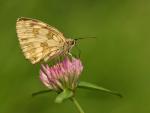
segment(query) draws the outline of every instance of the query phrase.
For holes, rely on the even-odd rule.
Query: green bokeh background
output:
[[[72,38],[92,36],[97,36],[96,40],[89,39],[80,41],[79,46],[82,52],[81,57],[84,64],[84,71],[81,76],[81,80],[88,81],[119,92],[123,94],[124,98],[121,99],[115,96],[96,91],[82,90],[81,89],[77,91],[77,99],[85,110],[85,113],[150,113],[150,88],[149,90],[150,82],[150,42],[150,0],[73,0],[0,0],[0,78],[0,113],[75,113],[79,113],[70,101],[66,101],[62,104],[53,103],[56,95],[53,93],[49,93],[34,98],[30,97],[32,93],[40,90],[47,89],[39,80],[39,71],[40,65],[33,65],[25,59],[20,49],[15,29],[16,19],[21,16],[39,19],[59,29],[67,37]]]

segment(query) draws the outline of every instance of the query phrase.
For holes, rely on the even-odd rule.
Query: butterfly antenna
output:
[[[85,39],[96,39],[96,37],[82,37],[80,38],[76,38],[75,41]]]

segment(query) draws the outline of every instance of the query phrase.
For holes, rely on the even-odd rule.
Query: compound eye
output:
[[[74,45],[75,43],[75,41],[71,41],[71,45]]]

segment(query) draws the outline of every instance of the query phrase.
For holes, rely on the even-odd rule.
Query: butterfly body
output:
[[[47,61],[59,56],[68,54],[71,49],[75,44],[75,40],[73,39],[66,39],[61,32],[60,32],[55,28],[45,23],[38,20],[27,18],[19,18],[16,23],[16,27],[17,33],[19,40],[21,48],[25,56],[25,58],[30,60],[32,64],[38,63],[38,62],[42,61],[42,60],[46,62]]]

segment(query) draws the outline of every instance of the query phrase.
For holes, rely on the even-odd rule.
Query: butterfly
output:
[[[52,59],[62,55],[65,55],[70,54],[70,51],[75,44],[76,43],[75,39],[68,39],[64,37],[62,33],[55,28],[39,20],[29,18],[21,17],[22,18],[18,18],[16,24],[16,30],[20,45],[26,59],[27,59],[33,64],[35,64],[41,61],[43,61],[45,62]]]

